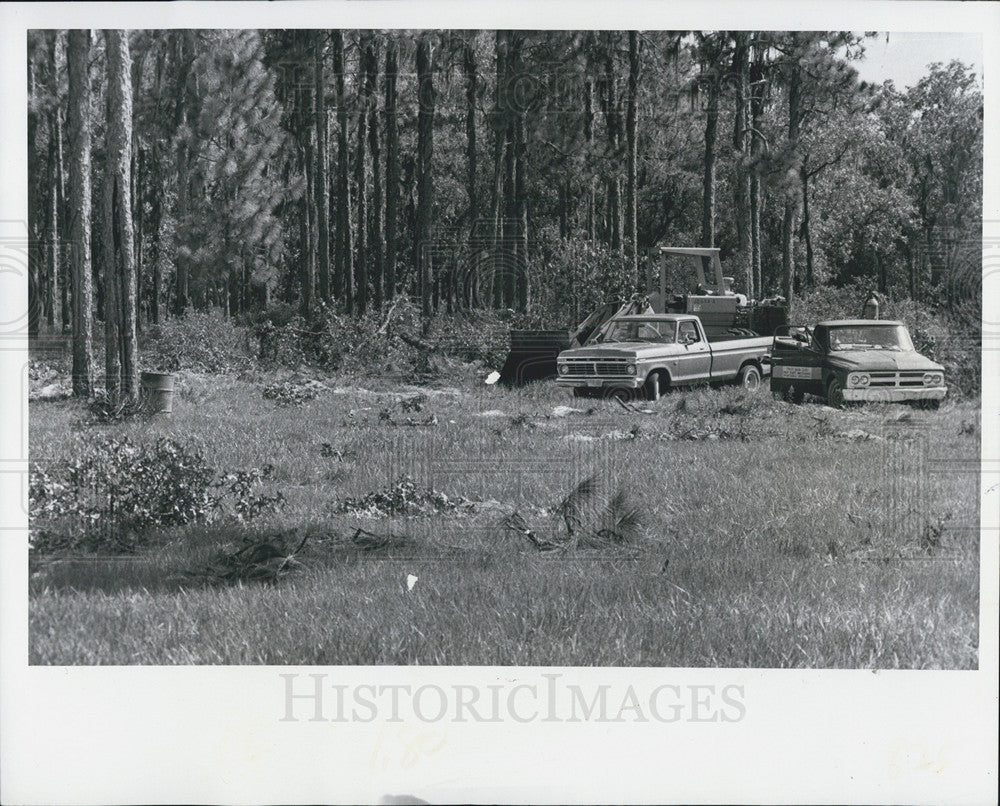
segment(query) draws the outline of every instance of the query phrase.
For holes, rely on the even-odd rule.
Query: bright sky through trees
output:
[[[875,37],[865,41],[865,59],[854,63],[861,79],[870,82],[880,84],[886,80],[892,80],[900,91],[916,83],[929,72],[927,66],[935,61],[947,64],[955,58],[973,67],[981,80],[983,67],[982,37],[978,34],[955,32],[881,32]]]

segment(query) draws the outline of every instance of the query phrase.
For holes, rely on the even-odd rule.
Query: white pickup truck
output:
[[[572,388],[575,396],[610,395],[628,398],[642,392],[647,399],[655,400],[668,388],[693,384],[734,382],[749,390],[756,390],[769,369],[768,361],[773,341],[771,337],[761,337],[737,330],[708,339],[699,317],[688,314],[647,314],[616,317],[608,322],[581,347],[560,352],[557,359],[557,384]]]

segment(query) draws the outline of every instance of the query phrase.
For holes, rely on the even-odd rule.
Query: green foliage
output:
[[[605,245],[575,238],[555,243],[533,273],[534,292],[530,317],[540,325],[562,328],[574,326],[595,310],[611,300],[628,298],[636,289],[626,258]]]
[[[134,444],[126,438],[89,439],[54,471],[37,464],[31,468],[29,499],[32,522],[32,548],[43,553],[63,549],[130,551],[141,545],[143,531],[155,526],[175,526],[229,516],[244,521],[279,507],[284,499],[280,492],[273,495],[258,495],[256,490],[270,475],[271,469],[230,472],[218,479],[200,449],[163,436],[151,444]]]
[[[188,310],[183,317],[169,319],[147,336],[142,346],[143,363],[147,367],[167,371],[175,371],[183,369],[215,373],[229,373],[243,371],[253,366],[255,356],[249,351],[248,330],[224,315],[220,309],[210,308],[204,311]]]
[[[262,64],[264,53],[259,33],[252,30],[212,31],[192,68],[199,77],[199,115],[181,135],[186,137],[192,160],[191,172],[199,192],[191,195],[191,207],[185,220],[180,222],[182,239],[179,250],[192,261],[191,288],[208,289],[213,282],[241,278],[245,272],[259,280],[272,280],[273,268],[282,257],[282,224],[275,211],[279,205],[300,195],[303,183],[284,181],[278,167],[288,154],[289,144],[279,125],[282,109],[275,97],[275,75]]]

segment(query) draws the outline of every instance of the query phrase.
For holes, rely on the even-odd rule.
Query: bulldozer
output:
[[[646,271],[645,293],[637,293],[627,300],[609,302],[591,314],[573,330],[512,330],[510,351],[500,372],[500,382],[506,385],[519,386],[531,381],[555,377],[557,369],[557,356],[564,350],[584,346],[608,321],[621,316],[661,313],[688,313],[697,315],[709,337],[721,334],[772,336],[777,327],[787,324],[787,308],[781,298],[756,302],[732,290],[733,278],[724,276],[718,248],[657,246],[650,249],[647,255],[653,271]],[[685,288],[684,292],[674,293],[674,288]]]

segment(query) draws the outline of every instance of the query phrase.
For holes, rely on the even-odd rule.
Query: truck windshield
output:
[[[593,343],[636,342],[667,343],[674,343],[676,324],[671,321],[641,320],[616,320],[609,323],[595,339]]]
[[[914,348],[906,327],[899,325],[864,325],[856,326],[831,327],[829,331],[830,351],[863,350],[872,350],[914,351]]]

